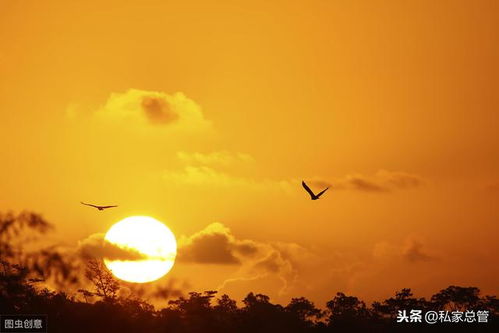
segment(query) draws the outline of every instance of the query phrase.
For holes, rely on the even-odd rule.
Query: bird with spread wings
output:
[[[314,193],[308,186],[304,181],[302,181],[302,185],[304,189],[308,192],[311,197],[311,200],[315,200],[319,199],[322,194],[327,191],[329,187],[325,189],[317,194]]]
[[[100,211],[104,210],[105,209],[117,207],[119,206],[115,205],[102,206],[90,204],[89,203],[79,202],[82,204],[88,206],[93,207],[99,210]]]

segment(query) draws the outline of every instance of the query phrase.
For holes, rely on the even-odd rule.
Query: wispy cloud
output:
[[[384,170],[380,170],[375,175],[351,174],[339,179],[328,181],[321,179],[310,180],[310,183],[318,187],[332,187],[336,189],[356,190],[360,191],[369,192],[380,193],[414,188],[422,186],[425,182],[423,178],[417,175],[403,172],[395,172]]]
[[[218,188],[231,188],[232,190],[244,188],[247,191],[273,191],[285,193],[289,193],[293,188],[297,188],[299,182],[283,180],[261,179],[238,175],[206,166],[186,166],[180,170],[168,170],[164,171],[162,177],[165,182],[169,183],[205,187],[213,189]]]
[[[254,159],[251,155],[244,153],[236,152],[238,153],[234,153],[227,151],[223,150],[207,153],[202,153],[196,152],[190,153],[181,151],[177,153],[177,158],[182,162],[188,165],[216,166],[228,167],[231,166],[237,166],[241,164],[249,164],[254,163]]]
[[[413,262],[424,261],[428,261],[434,259],[433,257],[429,255],[423,250],[423,246],[421,242],[414,240],[410,240],[406,246],[403,251],[403,257],[407,259],[408,261]]]
[[[433,260],[437,258],[433,255],[431,255],[425,250],[422,242],[416,239],[411,238],[407,238],[404,244],[393,244],[385,242],[380,242],[376,243],[374,247],[372,252],[373,258],[384,260],[388,258],[396,260],[400,260],[409,262],[413,263]]]

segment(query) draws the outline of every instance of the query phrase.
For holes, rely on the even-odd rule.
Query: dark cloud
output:
[[[271,243],[252,240],[244,240],[236,238],[227,227],[219,223],[214,223],[199,232],[189,237],[180,240],[177,261],[182,262],[205,264],[222,264],[239,266],[237,273],[224,281],[218,289],[224,288],[231,283],[254,281],[257,279],[276,278],[282,283],[279,293],[283,292],[296,281],[300,269],[317,259],[315,255],[300,245],[292,243]]]
[[[424,180],[420,176],[402,172],[392,172],[384,170],[380,170],[376,174],[369,176],[360,174],[348,175],[341,179],[331,182],[323,180],[313,180],[309,182],[318,188],[330,187],[336,189],[345,189],[362,191],[367,192],[382,193],[397,190],[409,189],[418,187],[424,184]]]
[[[429,261],[433,259],[434,258],[428,255],[429,254],[424,253],[422,244],[420,242],[416,241],[411,241],[404,250],[403,253],[403,257],[407,259],[408,261],[412,262],[425,261]]]
[[[377,176],[382,179],[383,182],[389,187],[400,189],[406,189],[418,187],[424,184],[424,180],[420,176],[412,174],[401,172],[390,172],[385,170],[378,172]]]
[[[152,96],[143,96],[141,103],[141,107],[149,121],[154,124],[169,124],[178,120],[179,115],[173,111],[170,105],[164,98]]]
[[[307,183],[309,183],[313,186],[321,189],[324,188],[328,187],[332,187],[333,185],[329,182],[322,180],[312,180]],[[333,186],[337,187],[338,185],[336,184]]]
[[[198,235],[191,240],[191,243],[179,249],[177,258],[179,261],[192,262],[211,264],[239,264],[240,262],[233,254],[232,247],[229,240],[225,234],[212,234]]]
[[[283,265],[283,259],[279,252],[275,251],[273,251],[266,257],[258,261],[254,264],[254,268],[258,270],[262,270],[268,272],[274,273],[278,273]]]
[[[246,240],[242,240],[244,241],[238,241],[237,243],[233,244],[235,252],[236,252],[246,257],[251,257],[255,255],[258,251],[258,249],[254,242]]]
[[[140,260],[147,259],[147,256],[139,252],[134,249],[124,247],[120,247],[116,245],[111,243],[104,239],[104,234],[94,234],[79,242],[78,253],[84,258],[106,259],[113,260]]]
[[[231,235],[230,230],[218,223],[214,223],[203,230],[193,235],[183,242],[185,243],[178,248],[177,260],[187,262],[210,264],[241,264],[241,258],[250,257],[255,254],[258,250],[256,246],[253,242],[246,240],[237,240]]]
[[[358,177],[351,177],[348,181],[352,188],[356,190],[371,192],[384,192],[389,191],[389,189],[380,185],[379,185],[372,181],[366,178]]]

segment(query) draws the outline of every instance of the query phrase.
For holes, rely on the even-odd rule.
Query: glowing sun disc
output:
[[[173,266],[177,248],[177,245],[175,237],[168,227],[159,221],[151,217],[145,216],[132,216],[124,219],[118,222],[111,227],[105,235],[105,239],[119,247],[133,249],[146,257],[140,260],[114,260],[104,259],[105,266],[118,278],[125,281],[140,283],[150,282],[159,279],[170,271]]]

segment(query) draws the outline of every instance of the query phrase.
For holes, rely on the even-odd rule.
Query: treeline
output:
[[[61,284],[66,283],[75,285],[79,277],[71,273],[74,263],[66,262],[63,255],[50,248],[34,253],[24,253],[21,246],[13,241],[21,239],[24,231],[29,230],[43,233],[50,229],[50,225],[36,214],[23,213],[19,215],[0,215],[0,314],[47,314],[49,332],[262,332],[369,332],[412,331],[416,332],[433,331],[498,331],[497,316],[499,309],[499,303],[495,296],[481,296],[478,288],[451,286],[437,293],[428,299],[414,297],[410,289],[403,289],[390,298],[368,305],[356,297],[339,292],[322,307],[317,307],[314,303],[303,297],[292,298],[288,305],[273,304],[268,295],[249,293],[239,305],[227,295],[217,295],[217,291],[194,292],[168,300],[168,305],[161,309],[157,309],[133,293],[124,296],[120,291],[121,286],[100,261],[91,260],[86,263],[85,279],[90,282],[88,289],[80,289],[74,294],[49,290],[40,286],[47,279]],[[447,322],[430,325],[423,322],[396,322],[404,314],[410,315],[410,310],[421,310],[423,315],[428,311],[445,311],[463,313],[463,322]],[[472,323],[464,320],[466,311],[475,313],[488,311],[487,323],[479,322],[477,317]]]

